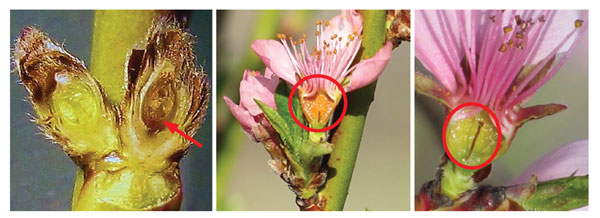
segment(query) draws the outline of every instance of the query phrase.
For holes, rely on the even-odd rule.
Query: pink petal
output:
[[[448,91],[453,92],[457,87],[454,73],[462,73],[460,66],[460,60],[464,54],[462,47],[456,41],[452,41],[450,35],[455,39],[458,39],[458,29],[445,29],[448,28],[455,28],[462,24],[457,21],[454,11],[442,12],[449,16],[447,22],[445,18],[439,19],[438,15],[438,11],[424,10],[419,10],[415,15],[415,30],[415,45],[415,55],[423,64],[440,82]]]
[[[243,129],[248,133],[252,135],[252,127],[258,124],[259,123],[256,123],[254,119],[249,113],[247,110],[237,105],[226,96],[224,96],[224,99],[227,105],[234,116],[240,123]]]
[[[374,57],[367,59],[363,60],[354,66],[354,70],[350,76],[351,76],[349,85],[346,88],[346,93],[351,91],[365,86],[376,80],[380,76],[390,59],[392,50],[392,46],[391,42],[387,42],[375,55]]]
[[[251,47],[253,50],[270,70],[284,80],[291,84],[296,84],[295,68],[284,46],[280,42],[273,40],[256,40],[252,43]]]
[[[258,106],[254,100],[257,99],[271,107],[275,108],[274,92],[279,82],[279,78],[271,73],[269,73],[273,78],[268,77],[264,77],[257,71],[245,70],[244,75],[244,79],[240,83],[240,105],[247,109],[250,115],[254,116],[264,113]]]
[[[584,20],[582,28],[586,28],[588,24],[588,10],[555,10],[553,15],[550,15],[545,23],[547,24],[545,34],[539,39],[540,46],[532,60],[528,64],[536,64],[552,52],[567,36],[571,32],[576,29],[575,24],[575,20]],[[572,37],[558,49],[558,54],[566,52],[574,47],[575,39],[578,37]],[[578,34],[582,34],[586,31],[579,31]]]
[[[329,26],[326,26],[323,31],[323,37],[328,38],[335,34],[339,36],[344,37],[349,34],[353,34],[354,32],[359,33],[362,31],[362,17],[357,11],[353,10],[342,10],[341,14],[338,15],[329,20]]]
[[[580,140],[559,147],[537,160],[526,169],[520,176],[508,183],[509,185],[520,184],[528,182],[532,175],[536,175],[539,181],[545,181],[559,178],[568,177],[574,173],[578,176],[588,174],[588,140]]]

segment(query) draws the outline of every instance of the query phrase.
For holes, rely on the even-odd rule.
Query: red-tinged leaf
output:
[[[419,93],[427,96],[432,98],[436,100],[445,106],[450,107],[446,100],[447,95],[448,97],[448,92],[441,86],[435,81],[431,78],[416,71],[415,76],[415,90]]]
[[[516,119],[519,126],[531,120],[539,119],[557,113],[566,109],[568,108],[564,105],[558,104],[548,104],[544,105],[538,105],[520,109],[517,113],[517,119]]]

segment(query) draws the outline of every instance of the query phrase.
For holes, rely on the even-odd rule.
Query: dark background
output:
[[[11,210],[70,210],[74,176],[77,167],[59,146],[46,139],[30,120],[29,114],[34,114],[30,104],[26,99],[26,90],[20,83],[11,68],[10,73],[11,110],[10,155],[10,178],[11,182],[10,205]],[[35,26],[46,32],[58,43],[64,43],[67,50],[88,65],[90,58],[91,40],[94,11],[17,11],[13,10],[10,14],[11,54],[14,47],[14,42],[25,26]],[[203,144],[202,148],[192,145],[188,153],[181,162],[181,172],[184,192],[181,210],[212,210],[212,106],[209,105],[205,122],[194,138]],[[212,82],[212,16],[211,11],[193,11],[188,13],[188,27],[191,33],[196,36],[196,43],[194,47],[197,56],[198,64],[202,65]]]

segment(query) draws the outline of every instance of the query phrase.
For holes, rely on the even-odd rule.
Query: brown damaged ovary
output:
[[[125,98],[117,105],[111,105],[98,81],[92,76],[83,63],[64,49],[62,45],[56,43],[45,33],[33,27],[27,27],[16,41],[13,59],[15,70],[26,89],[36,115],[34,120],[46,136],[61,146],[80,168],[75,186],[72,210],[178,210],[183,196],[179,169],[179,162],[189,148],[190,143],[179,135],[170,133],[162,121],[177,123],[186,134],[193,136],[204,120],[210,97],[210,85],[203,70],[195,64],[195,55],[193,51],[193,37],[170,18],[160,18],[149,28],[146,40],[135,46],[127,57],[127,81]]]

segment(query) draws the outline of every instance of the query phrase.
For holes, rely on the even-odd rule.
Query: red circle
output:
[[[292,118],[296,123],[298,125],[304,129],[311,132],[324,132],[332,129],[339,125],[344,117],[346,113],[347,109],[347,98],[346,93],[343,88],[341,84],[336,80],[329,76],[322,74],[315,74],[304,77],[295,84],[291,90],[288,100],[288,107]],[[316,129],[306,126],[299,122],[299,121],[295,115],[292,106],[292,102],[293,96],[299,85],[308,80],[314,78],[323,78],[328,80],[334,83],[338,88],[341,91],[344,103],[342,113],[340,117],[332,125],[320,129]]]
[[[468,102],[463,104],[462,104],[452,110],[445,120],[445,122],[442,135],[444,148],[446,153],[450,160],[460,167],[469,170],[476,170],[481,168],[491,163],[499,151],[501,144],[502,137],[501,128],[499,121],[496,115],[489,108],[482,104],[475,102]],[[446,133],[447,127],[451,118],[456,112],[462,108],[468,106],[476,106],[482,108],[488,112],[492,117],[494,121],[497,128],[498,135],[497,144],[494,152],[489,159],[485,162],[479,165],[473,166],[466,165],[461,163],[454,158],[450,152],[446,140]]]

